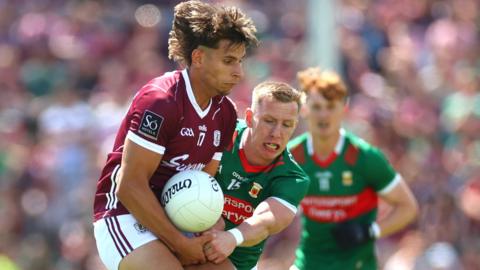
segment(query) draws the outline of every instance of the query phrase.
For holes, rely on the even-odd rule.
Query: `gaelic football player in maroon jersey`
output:
[[[177,172],[187,169],[204,170],[214,176],[224,149],[229,143],[235,128],[236,116],[234,105],[226,96],[243,77],[242,62],[248,46],[257,44],[255,27],[250,19],[236,7],[221,7],[197,1],[179,3],[175,8],[172,29],[169,36],[169,56],[187,68],[181,70],[169,72],[148,82],[137,92],[119,129],[112,151],[109,155],[98,182],[94,205],[94,232],[100,257],[108,269],[182,269],[183,266],[207,261],[203,252],[203,244],[212,239],[211,235],[188,238],[170,222],[157,198],[167,180]]]

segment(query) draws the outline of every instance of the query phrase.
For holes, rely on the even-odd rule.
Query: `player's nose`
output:
[[[239,81],[240,80],[243,78],[244,74],[243,68],[241,63],[236,63],[233,68],[232,71],[232,75],[235,79]]]

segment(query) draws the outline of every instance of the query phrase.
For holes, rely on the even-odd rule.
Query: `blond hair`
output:
[[[218,44],[220,40],[225,39],[230,41],[234,44],[244,44],[248,47],[252,45],[257,45],[258,41],[255,36],[256,30],[252,20],[248,17],[239,9],[235,7],[228,7],[218,6],[201,2],[202,1],[193,0],[177,4],[174,9],[174,18],[172,24],[172,28],[169,33],[168,48],[168,57],[181,64],[189,66],[192,60],[191,57],[192,51],[201,45],[211,48],[218,48]]]
[[[296,102],[299,109],[300,109],[305,99],[305,94],[299,91],[288,84],[283,82],[266,81],[259,84],[253,89],[252,104],[251,106],[253,110],[260,104],[265,97],[272,97],[276,100],[283,103]]]
[[[297,79],[301,90],[307,94],[315,91],[323,95],[326,99],[330,101],[338,99],[345,99],[348,94],[345,84],[339,75],[335,72],[327,70],[322,71],[319,67],[313,67],[297,72]]]

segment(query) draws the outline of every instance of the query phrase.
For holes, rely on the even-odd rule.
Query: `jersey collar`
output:
[[[315,162],[316,163],[322,167],[326,167],[330,165],[340,154],[344,146],[345,142],[345,131],[342,127],[339,132],[340,134],[339,138],[336,144],[333,152],[329,154],[329,155],[326,159],[322,160],[321,160],[314,154],[313,140],[310,133],[308,133],[307,140],[307,149],[308,155],[312,157]]]
[[[210,98],[209,104],[205,110],[202,110],[198,104],[195,98],[192,88],[189,78],[188,74],[187,69],[183,69],[182,71],[182,75],[184,79],[185,82],[187,95],[189,100],[199,117],[203,119],[208,113],[210,109],[212,102]]]

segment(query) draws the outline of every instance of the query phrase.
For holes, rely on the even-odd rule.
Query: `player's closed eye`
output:
[[[268,124],[275,124],[276,121],[271,119],[264,119],[264,123],[265,122]]]
[[[283,126],[287,128],[289,128],[293,127],[293,124],[291,123],[283,123]]]
[[[236,62],[240,63],[243,61],[239,60],[239,61],[233,58],[227,58],[223,60],[224,64],[228,65],[232,65],[238,63]]]

